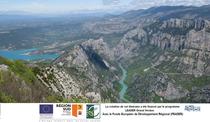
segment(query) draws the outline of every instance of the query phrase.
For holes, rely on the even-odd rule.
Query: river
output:
[[[125,94],[127,90],[128,87],[126,83],[125,82],[127,76],[127,72],[121,64],[119,64],[119,66],[122,71],[122,76],[119,82],[121,84],[122,88],[119,94],[120,98],[120,99],[122,102],[126,102],[129,103],[129,101],[125,98]]]

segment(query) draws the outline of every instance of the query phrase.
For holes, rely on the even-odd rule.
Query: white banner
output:
[[[210,112],[210,104],[119,104],[87,104],[77,103],[79,104],[73,103],[46,103],[40,104],[0,104],[0,122],[151,122],[155,122],[159,121],[164,122],[196,122],[200,121],[202,118],[207,120]]]

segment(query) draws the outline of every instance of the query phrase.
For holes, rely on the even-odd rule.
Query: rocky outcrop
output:
[[[155,97],[153,92],[160,97],[165,100],[171,101],[178,100],[182,100],[186,101],[188,95],[192,97],[191,102],[196,100],[201,102],[203,98],[195,98],[195,94],[202,93],[204,97],[209,94],[204,94],[201,87],[196,87],[198,90],[194,90],[181,86],[185,83],[176,83],[181,81],[179,81],[172,75],[180,75],[177,77],[183,77],[182,82],[190,80],[184,78],[184,75],[188,75],[188,77],[193,77],[204,78],[210,76],[210,67],[209,63],[210,56],[209,52],[210,45],[209,20],[201,18],[192,19],[178,18],[171,18],[166,20],[157,20],[148,25],[143,26],[139,26],[125,34],[123,38],[118,45],[114,48],[115,55],[119,61],[120,58],[127,63],[128,67],[134,63],[131,59],[140,60],[147,60],[151,63],[149,68],[145,71],[153,69],[155,72],[159,72],[161,74],[157,74],[153,71],[151,75],[147,75],[143,77],[137,79],[134,77],[138,74],[133,74],[132,82],[129,86],[128,93],[133,98],[135,99],[135,102],[148,102],[153,100],[152,98],[142,95],[137,95],[143,99],[139,99],[134,95],[130,92],[135,90],[142,94],[143,93],[142,89],[151,96]],[[159,47],[163,53],[155,52],[151,49],[146,51],[152,51],[154,53],[149,55],[151,57],[145,57],[146,54],[141,53],[142,49],[151,46]],[[159,77],[163,77],[160,79],[166,79],[164,83],[153,77],[153,75]],[[146,89],[139,84],[144,84],[144,86],[151,85]],[[208,101],[206,98],[204,101]],[[207,84],[206,78],[205,83]]]
[[[75,96],[79,96],[88,98],[92,100],[92,102],[110,101],[111,98],[117,100],[117,97],[113,88],[112,82],[117,79],[115,71],[117,71],[113,63],[114,54],[107,44],[102,38],[97,40],[89,40],[77,45],[60,57],[54,61],[53,66],[42,69],[41,73],[38,77],[47,87],[60,94],[64,97],[70,99]],[[111,93],[112,97],[104,96],[107,92]]]
[[[181,87],[178,87],[175,85],[169,82],[166,89],[162,91],[162,90],[155,91],[155,92],[157,95],[162,97],[166,99],[166,100],[170,100],[179,99],[185,97],[187,94],[189,92]]]
[[[95,40],[89,39],[91,40],[85,41],[86,42],[82,43],[82,46],[87,47],[93,48],[91,49],[93,50],[103,57],[109,60],[114,60],[114,54],[112,50],[109,46],[103,39],[104,38],[100,38],[100,39]]]
[[[8,65],[2,64],[0,66],[0,71],[8,71],[8,68],[10,67],[6,66]]]
[[[187,66],[183,70],[184,73],[190,73],[196,75],[200,75],[205,74],[210,71],[209,70],[207,63],[206,65],[208,58],[209,60],[209,52],[210,44],[209,46],[210,40],[210,33],[206,31],[209,27],[209,22],[208,20],[204,20],[200,18],[201,19],[195,19],[190,20],[184,19],[171,19],[163,21],[157,21],[148,25],[144,27],[140,27],[130,31],[125,35],[121,41],[117,46],[115,49],[115,53],[116,57],[127,59],[138,56],[138,51],[141,46],[145,46],[147,44],[153,45],[159,47],[163,50],[170,50],[179,51],[186,55],[180,58],[180,63]]]
[[[76,95],[74,94],[80,95],[80,88],[76,82],[75,84],[75,82],[71,76],[64,71],[60,70],[61,69],[54,67],[56,66],[51,66],[53,67],[47,67],[41,70],[39,74],[37,74],[38,79],[47,87],[52,89],[51,90],[57,93],[66,98],[70,98],[71,96]]]

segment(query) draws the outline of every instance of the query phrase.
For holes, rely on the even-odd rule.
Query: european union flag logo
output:
[[[40,110],[40,114],[53,114],[53,105],[49,104],[44,104],[46,105],[40,105],[39,110]]]

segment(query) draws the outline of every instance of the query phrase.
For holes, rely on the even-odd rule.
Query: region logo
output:
[[[63,115],[66,116],[64,115],[70,116],[71,114],[71,109],[72,111],[71,104],[56,104],[57,109],[58,108],[61,108],[62,110],[61,109],[62,113],[61,115]]]
[[[86,105],[86,115],[87,119],[100,119],[101,110],[99,109],[101,109],[99,104],[88,104],[90,105]]]
[[[83,107],[83,105],[81,104],[72,104],[72,116],[77,117],[79,116],[77,115],[82,115]]]
[[[53,104],[41,104],[39,107],[39,113],[42,115],[52,115],[53,113]]]

